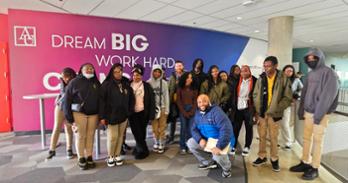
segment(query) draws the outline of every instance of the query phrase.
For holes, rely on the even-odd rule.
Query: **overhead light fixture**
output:
[[[256,0],[243,0],[242,5],[245,6],[250,6],[256,3]]]
[[[261,31],[259,30],[255,30],[254,33],[259,33]]]
[[[239,16],[235,18],[238,20],[242,20],[243,18]]]
[[[312,40],[307,41],[310,42],[311,42],[311,43],[315,41],[311,39]]]

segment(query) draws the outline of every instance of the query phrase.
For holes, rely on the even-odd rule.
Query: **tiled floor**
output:
[[[197,169],[198,164],[193,155],[179,155],[179,151],[178,144],[171,145],[165,153],[161,155],[153,153],[145,160],[135,160],[129,153],[125,157],[126,161],[124,166],[108,168],[104,159],[106,156],[106,137],[105,134],[101,136],[101,151],[100,160],[97,160],[97,168],[85,171],[81,171],[76,165],[77,159],[68,160],[65,156],[65,149],[64,141],[57,151],[57,156],[48,161],[46,160],[47,152],[40,149],[40,136],[36,135],[29,136],[5,137],[0,137],[0,183],[11,182],[19,183],[24,182],[46,183],[55,182],[59,183],[68,182],[106,182],[157,183],[190,183],[188,182],[197,183],[230,182],[245,182],[245,172],[243,159],[239,156],[232,161],[232,177],[225,179],[221,177],[221,169],[206,171]],[[134,145],[134,140],[127,140],[128,145]],[[127,139],[132,139],[132,135],[128,132]],[[151,139],[149,138],[149,146],[151,146]],[[62,140],[65,135],[61,135]]]

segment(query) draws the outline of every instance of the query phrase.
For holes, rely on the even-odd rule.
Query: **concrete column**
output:
[[[292,42],[293,36],[293,16],[281,16],[279,17],[274,17],[269,19],[268,32],[268,55],[272,55],[277,57],[278,59],[279,64],[278,69],[281,70],[285,65],[293,63],[292,62],[292,58],[293,40]]]

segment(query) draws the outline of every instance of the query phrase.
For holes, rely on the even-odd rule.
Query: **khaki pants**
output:
[[[302,160],[306,163],[310,163],[312,158],[312,165],[315,168],[319,168],[321,160],[321,156],[322,150],[323,140],[325,133],[329,120],[329,115],[325,115],[320,122],[320,124],[314,124],[313,114],[306,112],[305,113],[304,129],[303,142],[303,153]],[[311,148],[312,150],[312,157],[311,156]],[[313,145],[313,150],[312,148]]]
[[[108,125],[107,130],[107,140],[108,156],[114,156],[112,157],[118,156],[120,155],[121,149],[123,143],[124,133],[127,126],[127,120],[119,124],[112,125]]]
[[[97,125],[98,119],[98,115],[86,115],[82,113],[78,112],[73,112],[73,115],[77,129],[75,132],[76,138],[76,147],[78,158],[92,156],[93,150],[94,140],[94,136]]]
[[[152,121],[152,127],[155,139],[161,141],[163,141],[165,138],[165,132],[167,125],[167,116],[164,109],[162,109],[161,112],[160,118]]]
[[[66,150],[71,150],[72,148],[72,137],[73,139],[72,125],[65,123],[65,119],[63,111],[62,111],[58,105],[55,106],[54,115],[54,126],[52,131],[50,147],[50,150],[55,151],[56,147],[60,134],[61,127],[63,123],[64,123],[64,128],[66,137]]]
[[[274,122],[273,118],[269,116],[268,117],[267,114],[265,118],[259,118],[258,131],[260,140],[259,145],[259,149],[258,156],[263,159],[263,158],[267,157],[266,144],[267,131],[269,132],[269,136],[271,139],[271,160],[274,161],[278,160],[279,156],[278,155],[278,149],[277,144],[278,146],[278,140],[279,128],[280,124],[279,124],[281,121]]]

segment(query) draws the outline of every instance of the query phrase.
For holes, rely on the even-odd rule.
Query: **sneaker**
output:
[[[257,166],[257,167],[262,165],[266,163],[267,162],[267,158],[264,158],[262,159],[258,157],[253,163],[253,166]]]
[[[86,160],[83,156],[82,158],[79,158],[78,165],[79,166],[81,170],[87,170],[88,168]]]
[[[214,161],[212,161],[206,165],[202,164],[201,164],[197,167],[201,170],[213,169],[217,168],[217,163]]]
[[[288,150],[287,151],[291,150],[291,146],[285,145],[284,148],[284,150]]]
[[[312,168],[310,168],[302,175],[302,179],[307,180],[312,180],[316,179],[319,175],[318,169],[316,168],[310,167]]]
[[[279,162],[279,160],[273,161],[271,159],[272,169],[273,171],[278,172],[280,171]]]
[[[186,155],[187,154],[187,150],[185,149],[181,149],[180,151],[180,155]]]
[[[121,156],[116,156],[114,160],[115,161],[117,166],[119,166],[123,165],[123,158],[122,160]]]
[[[96,167],[96,165],[94,161],[93,160],[92,156],[88,156],[90,157],[87,157],[87,164],[88,168],[92,169]]]
[[[235,153],[235,148],[232,148],[230,152],[229,151],[229,155],[230,155],[234,156],[236,152]]]
[[[158,151],[158,153],[162,154],[163,153],[164,153],[165,148],[163,144],[159,144]]]
[[[225,178],[231,177],[231,170],[230,169],[226,171],[224,169],[222,172],[222,177]]]
[[[115,161],[113,156],[108,156],[110,157],[106,159],[107,165],[109,167],[114,167],[115,165]]]
[[[247,147],[245,147],[242,152],[242,156],[248,156],[249,154],[250,149]]]
[[[46,158],[47,159],[52,159],[52,157],[56,155],[55,151],[49,150],[48,155]]]
[[[291,172],[305,172],[309,169],[312,168],[310,164],[307,164],[302,161],[297,165],[293,166],[289,169]]]
[[[153,150],[154,152],[158,152],[159,148],[159,144],[156,144],[156,142],[153,146]]]
[[[67,151],[67,157],[68,159],[72,159],[74,155],[71,149],[70,149],[68,150]]]

